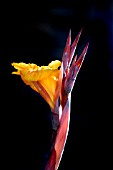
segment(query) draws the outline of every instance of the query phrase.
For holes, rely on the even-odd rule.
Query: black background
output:
[[[48,154],[51,134],[51,113],[48,104],[42,99],[40,95],[35,92],[23,83],[19,76],[11,75],[11,71],[15,71],[11,65],[12,62],[36,63],[38,65],[46,65],[53,60],[57,59],[61,60],[63,51],[70,28],[72,33],[72,42],[82,27],[83,31],[76,52],[79,55],[88,41],[89,43],[89,49],[77,78],[72,94],[71,113],[70,128],[64,152],[59,168],[59,170],[81,170],[85,169],[89,170],[98,169],[102,169],[113,170],[113,142],[112,138],[113,134],[113,121],[112,117],[113,111],[113,59],[113,1],[104,2],[93,0],[91,2],[79,0],[61,1],[54,1],[48,0],[46,1],[37,2],[37,4],[29,3],[22,3],[15,1],[15,3],[8,2],[0,5],[0,86],[0,92],[1,140],[1,161],[3,164],[2,169],[27,170],[38,170],[43,169],[44,163]]]

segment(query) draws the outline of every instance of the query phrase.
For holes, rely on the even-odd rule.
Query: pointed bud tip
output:
[[[83,27],[82,27],[78,35],[80,36],[83,30]]]
[[[86,45],[87,49],[89,45],[89,41]]]
[[[69,31],[69,35],[71,36],[71,28]]]
[[[85,47],[84,50],[87,52],[89,46],[89,42],[88,42]]]

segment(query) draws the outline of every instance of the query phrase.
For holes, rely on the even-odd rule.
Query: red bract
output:
[[[86,45],[78,59],[77,60],[77,55],[73,58],[78,41],[80,37],[82,30],[81,30],[75,39],[72,45],[71,44],[71,30],[69,33],[63,55],[62,60],[61,72],[62,76],[61,91],[57,101],[56,100],[56,105],[54,109],[52,110],[53,120],[53,134],[54,138],[52,138],[52,142],[51,151],[45,170],[57,170],[61,159],[66,141],[69,128],[70,116],[70,110],[71,98],[71,94],[75,81],[75,80],[80,69],[85,56],[87,51],[88,47],[89,44]],[[72,65],[71,63],[72,61]]]

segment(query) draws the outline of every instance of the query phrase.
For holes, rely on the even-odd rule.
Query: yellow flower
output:
[[[61,62],[58,60],[54,60],[56,61],[52,61],[48,66],[40,66],[42,67],[35,65],[37,64],[27,64],[22,62],[18,63],[12,63],[12,67],[13,65],[16,70],[17,68],[17,71],[16,72],[12,72],[12,74],[15,74],[20,75],[25,84],[30,86],[33,90],[37,91],[46,101],[50,106],[52,110],[53,108],[54,110],[55,103],[57,99],[60,92],[61,84],[61,70],[57,70],[59,69],[57,68],[61,66]]]

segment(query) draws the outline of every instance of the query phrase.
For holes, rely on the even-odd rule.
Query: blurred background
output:
[[[83,28],[83,31],[77,47],[76,54],[80,55],[87,42],[89,42],[89,48],[73,89],[72,96],[71,111],[70,128],[64,152],[59,168],[59,170],[81,170],[85,169],[89,170],[98,169],[102,169],[113,170],[113,115],[113,46],[113,0],[102,1],[92,0],[91,2],[79,0],[59,1],[45,0],[47,1],[39,1],[35,4],[31,3],[9,2],[0,5],[0,76],[1,94],[0,106],[1,118],[1,155],[3,164],[2,169],[27,170],[43,170],[44,165],[48,154],[50,144],[51,132],[51,113],[48,104],[42,99],[40,95],[35,92],[23,83],[19,76],[11,75],[11,71],[15,71],[11,65],[12,62],[17,62],[34,63],[40,66],[42,65],[46,65],[53,60],[61,60],[67,37],[70,29],[72,33],[72,43],[79,31]]]

